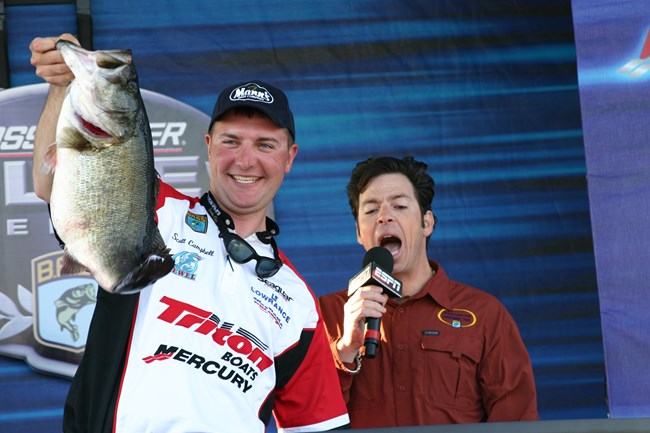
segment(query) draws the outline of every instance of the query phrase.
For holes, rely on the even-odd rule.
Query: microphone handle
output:
[[[366,330],[364,343],[365,349],[365,357],[370,358],[375,358],[377,349],[379,347],[380,341],[380,318],[366,318]]]

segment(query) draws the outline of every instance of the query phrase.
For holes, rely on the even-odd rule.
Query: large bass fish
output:
[[[50,207],[53,226],[65,245],[62,273],[69,274],[87,270],[104,290],[114,293],[126,294],[138,291],[170,272],[175,264],[158,230],[154,217],[158,183],[153,157],[153,144],[149,123],[139,89],[138,78],[130,50],[88,51],[68,41],[60,40],[55,44],[75,76],[67,91],[57,126],[55,145],[50,147],[45,157],[46,168],[54,169]]]

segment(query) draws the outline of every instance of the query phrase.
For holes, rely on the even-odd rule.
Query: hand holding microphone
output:
[[[366,252],[362,265],[362,270],[349,281],[348,291],[348,295],[352,295],[360,288],[364,286],[379,286],[383,291],[383,293],[391,297],[402,298],[402,283],[391,275],[394,263],[392,255],[385,247],[374,247]],[[365,356],[369,358],[374,358],[380,343],[380,317],[368,317],[366,320],[366,329],[364,342],[365,348]]]

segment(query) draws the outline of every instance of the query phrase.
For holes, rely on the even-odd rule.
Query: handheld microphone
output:
[[[381,287],[386,294],[391,297],[402,298],[402,282],[389,274],[393,270],[394,261],[391,253],[385,247],[374,247],[367,251],[362,262],[362,269],[357,275],[350,279],[349,284],[348,295],[352,294],[362,286],[373,285]],[[373,359],[376,355],[376,351],[380,343],[380,318],[366,318],[366,330],[364,343],[365,347],[365,356]]]

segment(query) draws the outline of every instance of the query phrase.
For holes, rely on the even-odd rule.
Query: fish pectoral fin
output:
[[[75,274],[89,271],[86,267],[81,264],[68,253],[67,249],[65,249],[61,268],[61,274],[69,275],[70,274]]]
[[[169,250],[165,250],[161,252],[154,252],[138,267],[127,275],[111,292],[118,294],[130,294],[138,292],[166,275],[174,268],[174,258],[169,254]]]
[[[56,152],[57,148],[56,142],[49,145],[43,157],[40,168],[39,168],[41,172],[48,174],[54,173],[56,165]]]

